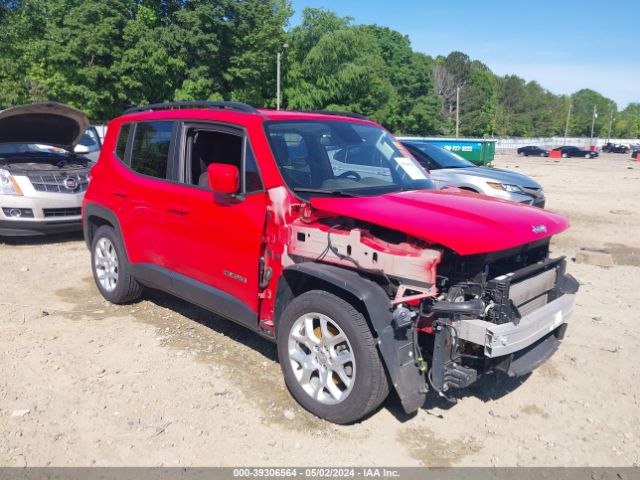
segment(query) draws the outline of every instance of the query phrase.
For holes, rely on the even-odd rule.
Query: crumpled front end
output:
[[[491,263],[484,264],[483,272],[476,277],[450,286],[447,292],[423,307],[424,315],[418,328],[433,334],[432,353],[432,363],[429,377],[432,387],[443,395],[449,395],[452,389],[467,387],[481,374],[500,370],[510,376],[521,376],[531,372],[554,354],[564,336],[568,321],[572,313],[578,282],[565,272],[566,262],[564,258],[552,259],[545,258],[496,276],[491,275]],[[505,257],[502,261],[516,261],[518,255]]]
[[[502,371],[512,376],[524,375],[539,366],[557,350],[571,315],[578,283],[565,272],[565,258],[548,259],[549,237],[505,250],[463,256],[448,248],[417,239],[408,234],[344,216],[329,215],[308,209],[289,224],[283,265],[284,269],[311,270],[319,276],[324,264],[335,273],[336,266],[350,273],[352,280],[362,279],[375,287],[385,297],[367,305],[381,353],[392,381],[407,413],[423,405],[429,385],[441,395],[451,399],[453,390],[470,386],[481,374]]]

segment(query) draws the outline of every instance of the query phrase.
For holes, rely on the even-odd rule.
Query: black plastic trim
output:
[[[221,290],[160,266],[146,263],[131,264],[134,277],[141,283],[149,287],[158,289],[172,294],[187,301],[226,318],[257,332],[258,321],[256,313],[235,297]]]
[[[116,233],[124,243],[124,239],[122,235],[119,221],[115,213],[111,209],[95,203],[86,203],[83,208],[82,226],[85,242],[90,250],[92,239],[90,229],[90,218],[95,217],[99,218],[109,223],[113,226]]]
[[[540,366],[556,352],[561,342],[559,338],[560,334],[564,335],[564,329],[558,328],[528,347],[520,351],[514,353],[509,364],[509,366],[505,373],[511,377],[517,377],[525,375],[531,372]]]
[[[319,114],[324,115],[337,116],[341,116],[345,117],[358,119],[363,120],[371,120],[364,115],[358,113],[342,111],[320,110],[303,110],[299,113]]]
[[[239,102],[219,101],[185,101],[181,102],[172,102],[151,104],[129,108],[124,113],[125,115],[135,113],[158,110],[168,110],[186,108],[198,108],[211,109],[232,110],[244,113],[259,114],[259,111],[254,107],[248,104]]]
[[[57,222],[49,220],[43,221],[5,220],[0,220],[0,236],[27,236],[51,234],[78,231],[82,230],[81,220],[62,220]]]

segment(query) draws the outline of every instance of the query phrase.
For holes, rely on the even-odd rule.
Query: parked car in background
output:
[[[97,162],[102,145],[102,141],[95,126],[89,126],[74,148],[74,152],[82,155],[88,158],[93,162]]]
[[[525,175],[510,171],[488,167],[480,167],[453,153],[434,145],[425,142],[415,141],[403,141],[402,143],[423,167],[429,171],[431,179],[441,189],[448,186],[452,186],[501,199],[508,200],[544,208],[545,202],[545,196],[542,186],[531,178]]]
[[[20,106],[0,111],[0,235],[32,235],[77,230],[81,230],[81,203],[89,182],[89,171],[93,163],[84,155],[73,151],[77,149],[82,152],[95,148],[90,133],[86,133],[90,123],[84,113],[71,107],[56,103],[44,103]],[[87,145],[78,145],[83,139]]]
[[[521,156],[535,156],[548,157],[549,151],[541,148],[537,146],[524,146],[526,147],[521,147],[517,149],[517,153]]]
[[[578,147],[574,146],[563,146],[552,149],[553,151],[557,151],[561,152],[561,158],[575,157],[594,158],[599,156],[598,152],[590,150],[582,149]]]
[[[475,382],[480,375],[501,371],[511,376],[525,376],[553,355],[563,339],[579,283],[565,272],[566,259],[549,257],[550,238],[569,227],[566,218],[540,209],[474,194],[436,190],[425,172],[407,150],[379,124],[343,113],[259,110],[245,104],[230,102],[185,102],[137,107],[110,122],[105,143],[83,203],[85,241],[91,252],[90,268],[100,294],[113,303],[133,302],[141,295],[143,286],[164,290],[238,323],[275,342],[286,387],[304,409],[335,423],[352,423],[373,412],[393,388],[407,414],[423,407],[429,387],[446,398]],[[334,170],[332,161],[355,160],[377,170]]]
[[[601,148],[602,152],[609,153],[621,153],[626,154],[630,152],[631,150],[630,146],[622,144],[607,143]]]

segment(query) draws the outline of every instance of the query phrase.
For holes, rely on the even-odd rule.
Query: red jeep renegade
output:
[[[84,233],[92,256],[92,270],[98,290],[112,303],[136,301],[145,286],[165,291],[241,324],[275,342],[286,385],[299,403],[314,414],[337,423],[351,423],[374,411],[394,388],[408,413],[422,407],[429,387],[446,398],[475,381],[480,374],[501,371],[515,377],[529,373],[556,352],[571,313],[578,284],[565,270],[565,259],[548,257],[550,237],[568,228],[567,219],[548,211],[469,193],[435,190],[425,171],[384,128],[360,116],[344,113],[271,111],[231,102],[191,102],[153,105],[132,109],[111,122],[83,204]]]

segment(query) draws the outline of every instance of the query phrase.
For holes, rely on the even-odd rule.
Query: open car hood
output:
[[[80,139],[89,125],[88,117],[81,111],[69,106],[52,102],[23,105],[0,111],[0,143],[13,143],[42,144],[55,146],[71,151]]]
[[[461,255],[467,255],[492,252],[512,248],[560,233],[568,228],[570,222],[562,216],[538,208],[484,196],[470,192],[454,193],[444,191],[425,190],[388,194],[375,197],[335,198],[311,198],[311,205],[317,209],[331,214],[349,217],[399,231],[428,242],[449,248]]]

